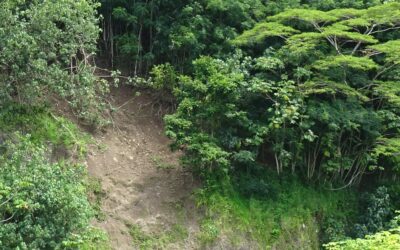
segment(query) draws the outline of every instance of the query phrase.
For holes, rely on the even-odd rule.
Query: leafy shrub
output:
[[[89,227],[79,234],[72,234],[67,240],[63,241],[62,248],[67,249],[92,250],[110,250],[111,248],[110,243],[108,237],[105,232],[97,228]]]
[[[173,109],[171,110],[176,110],[176,100],[173,94],[174,89],[175,89],[178,82],[178,74],[172,65],[168,63],[164,63],[166,64],[162,64],[154,66],[150,72],[151,76],[149,83],[146,87],[150,87],[154,92],[154,99],[161,105],[168,110]]]
[[[5,151],[0,157],[0,249],[51,249],[60,248],[64,241],[72,240],[75,234],[85,233],[88,229],[89,221],[93,214],[92,210],[86,196],[85,187],[82,181],[84,170],[82,166],[63,163],[49,163],[46,151],[43,146],[36,145],[31,142],[29,136],[24,137],[16,134],[13,141],[8,141],[5,145]]]
[[[385,229],[393,214],[391,206],[391,202],[390,197],[388,193],[388,189],[383,186],[382,187],[378,187],[374,193],[368,193],[364,195],[361,199],[361,205],[364,211],[362,213],[362,223],[355,225],[354,231],[357,238],[361,238],[368,234],[372,234]]]
[[[213,220],[209,219],[204,219],[206,220],[202,221],[200,228],[200,232],[198,236],[198,238],[203,245],[206,245],[214,242],[218,237],[220,233],[218,228],[215,224]]]
[[[230,128],[235,126],[245,114],[240,113],[236,104],[240,97],[240,84],[243,77],[240,72],[231,71],[229,65],[220,60],[213,59],[209,57],[202,57],[194,62],[195,72],[196,77],[192,78],[187,76],[180,77],[178,86],[175,91],[176,98],[180,104],[175,114],[165,117],[167,135],[174,140],[174,147],[178,147],[185,146],[187,155],[186,160],[192,165],[197,167],[202,171],[212,171],[216,170],[227,171],[229,164],[229,154],[221,143],[225,137],[224,132],[230,132]]]
[[[274,190],[269,183],[261,178],[259,178],[256,176],[247,175],[243,174],[240,178],[235,178],[237,181],[236,185],[237,185],[240,192],[243,196],[248,197],[261,198],[259,199],[271,198],[276,197],[276,194],[277,190]]]
[[[92,123],[98,122],[97,112],[104,106],[100,96],[108,90],[108,85],[103,81],[98,81],[93,74],[94,69],[91,65],[92,56],[96,48],[96,42],[99,34],[98,21],[96,10],[97,5],[91,0],[30,1],[21,1],[5,0],[0,3],[0,51],[0,104],[12,100],[22,103],[35,104],[51,101],[56,96],[63,98],[77,111],[80,118],[84,118]]]
[[[154,66],[151,72],[152,83],[150,87],[158,91],[163,90],[171,95],[173,90],[176,86],[178,78],[178,75],[174,68],[171,64],[167,63],[166,64],[162,64]]]
[[[324,242],[339,241],[345,239],[347,234],[346,230],[348,226],[348,225],[343,222],[344,221],[337,218],[331,218],[329,217],[324,219],[325,220],[321,223],[322,225],[323,235],[321,239],[322,242]]]
[[[383,249],[394,250],[400,248],[400,236],[399,217],[396,217],[392,222],[393,225],[392,229],[385,231],[381,231],[372,235],[368,235],[364,238],[345,240],[346,241],[332,242],[324,245],[327,250],[368,250]]]

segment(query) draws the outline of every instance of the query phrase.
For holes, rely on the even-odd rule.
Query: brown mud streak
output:
[[[180,248],[189,249],[194,247],[191,238],[198,229],[193,200],[191,196],[193,189],[197,186],[191,174],[180,167],[178,163],[179,153],[172,153],[168,146],[170,141],[164,136],[162,122],[151,113],[151,105],[142,105],[151,102],[150,95],[143,94],[133,99],[135,92],[129,87],[122,87],[112,90],[110,101],[113,106],[119,108],[113,115],[113,125],[104,132],[94,136],[99,146],[91,148],[88,158],[88,167],[90,175],[100,180],[102,187],[106,194],[102,201],[101,209],[105,216],[105,220],[94,223],[108,232],[113,249],[135,249],[129,231],[131,225],[138,225],[148,232],[156,232],[167,229],[179,221],[177,207],[178,205],[185,211],[183,224],[188,230],[189,238],[174,248]],[[176,166],[172,169],[158,169],[154,159],[158,159],[170,166]]]

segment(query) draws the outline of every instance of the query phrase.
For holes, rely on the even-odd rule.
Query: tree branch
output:
[[[384,32],[391,30],[393,30],[400,29],[400,26],[397,26],[393,27],[381,30],[378,30],[371,33],[369,34],[374,34]]]
[[[372,34],[372,33],[374,29],[377,25],[375,23],[371,28],[366,30],[367,31],[363,33],[366,35],[368,35]],[[352,55],[356,52],[361,45],[362,44],[362,40],[361,42],[360,40],[354,48],[351,54]]]

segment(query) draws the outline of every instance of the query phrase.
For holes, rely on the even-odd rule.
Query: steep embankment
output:
[[[149,95],[143,94],[136,97],[134,91],[128,87],[121,87],[112,91],[110,102],[116,109],[112,117],[113,125],[104,132],[95,136],[98,146],[90,151],[88,158],[89,173],[100,181],[105,194],[101,202],[101,208],[104,218],[95,224],[108,231],[113,249],[132,249],[134,245],[142,244],[153,245],[161,244],[165,246],[188,249],[192,248],[194,232],[198,230],[195,213],[194,204],[191,195],[195,185],[194,180],[190,173],[181,168],[178,163],[179,153],[172,153],[168,147],[169,141],[163,134],[163,128],[160,119],[152,115],[151,105],[147,105],[152,101]],[[167,237],[166,232],[174,233],[176,228],[180,228],[180,237]]]
[[[144,93],[137,97],[132,88],[124,86],[113,90],[109,101],[115,108],[112,117],[113,124],[106,130],[95,135],[96,145],[89,151],[88,160],[89,174],[100,181],[104,193],[101,198],[99,219],[94,223],[107,232],[113,249],[123,250],[128,249],[258,249],[262,248],[251,235],[254,231],[251,225],[256,226],[255,221],[260,216],[267,216],[263,220],[268,224],[268,218],[273,219],[273,209],[265,211],[272,216],[261,214],[253,216],[254,211],[247,207],[242,207],[244,213],[224,214],[224,210],[239,209],[236,203],[228,197],[222,199],[227,199],[228,203],[218,203],[214,210],[222,212],[222,218],[214,217],[213,221],[205,220],[203,209],[198,209],[195,205],[192,194],[199,184],[189,171],[182,168],[179,164],[180,152],[172,153],[169,148],[170,141],[164,135],[162,121],[152,113],[152,100],[149,94]],[[281,218],[282,235],[273,245],[272,249],[294,249],[293,246],[299,246],[303,249],[316,249],[315,244],[318,230],[312,226],[315,221],[309,220],[310,226],[302,219],[294,220],[290,217]],[[204,221],[211,223],[211,227],[203,228]],[[285,219],[289,221],[296,221],[295,224],[286,225]],[[241,224],[242,232],[237,228],[234,221]],[[270,238],[270,232],[266,231],[265,238]],[[204,229],[208,230],[205,234]]]

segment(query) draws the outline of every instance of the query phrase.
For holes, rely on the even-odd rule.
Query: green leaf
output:
[[[313,65],[313,67],[319,70],[325,71],[326,70],[337,68],[350,68],[359,70],[363,71],[367,71],[373,69],[375,69],[379,67],[372,59],[364,57],[358,57],[347,55],[338,55],[336,56],[329,56],[323,59],[316,61]]]
[[[321,45],[321,44],[324,39],[324,35],[320,33],[314,32],[304,32],[304,33],[292,35],[286,40],[286,44],[283,48],[287,49],[292,53],[302,54],[313,53],[317,52],[318,51],[313,51],[317,46]]]
[[[341,23],[335,23],[335,24],[323,28],[321,33],[325,36],[331,36],[335,37],[344,38],[354,41],[358,41],[366,43],[371,43],[373,44],[378,42],[379,41],[372,36],[358,33],[359,32],[350,32],[351,27],[344,25]]]
[[[265,38],[272,37],[286,37],[298,32],[300,32],[290,27],[277,22],[264,22],[256,25],[253,29],[246,31],[241,35],[236,38],[233,42],[235,45],[240,45],[263,42]]]
[[[389,103],[398,107],[400,107],[400,82],[398,81],[376,81],[377,85],[374,89],[374,92],[380,96],[386,98]]]
[[[327,14],[331,15],[339,19],[343,19],[341,18],[353,20],[354,19],[357,17],[360,17],[364,12],[365,14],[365,10],[350,8],[346,8],[348,9],[334,9],[330,11],[327,12]]]
[[[337,94],[343,95],[347,97],[354,97],[364,102],[368,101],[369,99],[368,97],[359,92],[359,91],[344,83],[339,83],[327,80],[312,80],[314,81],[309,81],[299,87],[305,92],[302,92],[306,95],[316,95],[320,94],[339,95]]]
[[[382,25],[382,24],[391,25],[400,24],[400,3],[394,2],[390,2],[392,3],[388,3],[376,6],[366,9],[362,17],[370,22],[375,24]]]
[[[285,11],[274,16],[268,18],[268,20],[280,22],[296,19],[302,20],[311,23],[315,23],[317,24],[323,22],[333,22],[338,20],[338,18],[326,12],[317,10],[307,9],[292,9]]]
[[[389,62],[400,63],[400,40],[392,40],[385,43],[369,46],[369,48],[385,54],[385,61]]]

